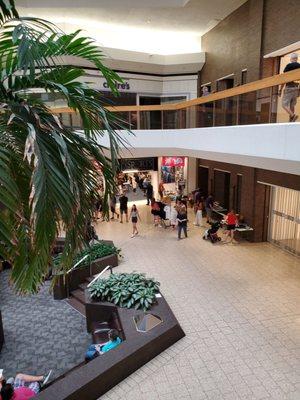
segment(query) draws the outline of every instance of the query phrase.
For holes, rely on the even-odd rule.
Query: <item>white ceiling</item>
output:
[[[163,55],[193,53],[199,53],[201,49],[201,36],[247,0],[38,0],[15,0],[21,15],[32,15],[44,18],[58,24],[64,31],[69,32],[81,28],[87,34],[95,39],[99,45],[103,47],[135,51],[151,54],[159,54]]]

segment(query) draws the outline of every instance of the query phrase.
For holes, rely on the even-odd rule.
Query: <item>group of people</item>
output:
[[[146,204],[150,206],[154,221],[154,226],[165,226],[168,220],[170,225],[174,230],[177,225],[178,233],[178,240],[181,240],[182,232],[186,238],[187,236],[188,215],[187,210],[189,206],[194,209],[195,218],[194,221],[194,226],[204,227],[203,219],[206,217],[206,223],[211,224],[215,222],[213,218],[214,199],[212,193],[205,197],[203,190],[197,189],[188,195],[183,195],[182,191],[178,190],[174,206],[169,197],[165,195],[165,190],[163,182],[159,182],[158,189],[159,199],[155,200],[153,187],[147,175],[135,174],[133,177],[137,185],[141,187],[147,199]],[[119,213],[117,210],[117,197],[115,194],[110,197],[110,204],[111,220],[119,219],[122,224],[124,220],[132,223],[132,238],[138,235],[138,221],[142,221],[136,204],[133,204],[129,212],[128,207],[127,189],[123,188],[119,196]],[[226,233],[232,242],[234,239],[234,231],[239,222],[238,217],[232,209],[227,215],[223,222],[226,227]],[[125,176],[122,177],[124,181],[129,178]]]
[[[188,196],[183,196],[182,194],[178,194],[176,198],[176,203],[173,207],[169,198],[163,198],[160,193],[161,200],[156,200],[152,197],[151,204],[151,213],[154,218],[154,226],[163,226],[166,220],[170,220],[170,224],[173,229],[177,226],[178,232],[178,240],[181,240],[182,231],[187,238],[188,212],[187,214],[188,205],[194,209],[195,218],[194,223],[195,226],[204,227],[203,220],[206,216],[206,223],[212,226],[216,222],[213,217],[214,205],[214,199],[212,193],[205,197],[201,189],[198,189]],[[218,226],[225,225],[226,228],[225,233],[226,237],[225,243],[229,241],[234,242],[234,232],[239,223],[239,219],[238,216],[232,208]]]
[[[126,173],[120,172],[117,177],[117,182],[119,193],[128,192],[131,187],[134,195],[137,191],[138,186],[140,189],[149,200],[151,199],[153,192],[153,188],[151,182],[151,177],[147,173],[141,172],[137,173],[136,171],[133,175]]]

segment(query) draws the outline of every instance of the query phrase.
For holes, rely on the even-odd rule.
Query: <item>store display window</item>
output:
[[[169,190],[183,190],[185,187],[185,166],[186,162],[185,157],[172,156],[172,157],[167,156],[162,158],[160,176],[161,174],[161,181],[165,184],[170,184]]]

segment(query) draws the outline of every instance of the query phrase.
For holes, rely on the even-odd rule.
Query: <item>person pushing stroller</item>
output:
[[[204,241],[206,239],[210,239],[211,243],[213,243],[213,244],[219,241],[221,241],[221,237],[217,233],[221,226],[221,223],[218,221],[213,221],[211,222],[210,223],[211,227],[207,230],[205,232],[203,237]]]

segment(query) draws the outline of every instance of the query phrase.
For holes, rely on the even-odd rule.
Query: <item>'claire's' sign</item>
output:
[[[116,83],[116,88],[119,90],[130,90],[130,85],[128,81],[126,81],[122,83]],[[103,87],[106,89],[110,89],[108,84],[107,81],[104,81],[103,83]]]

